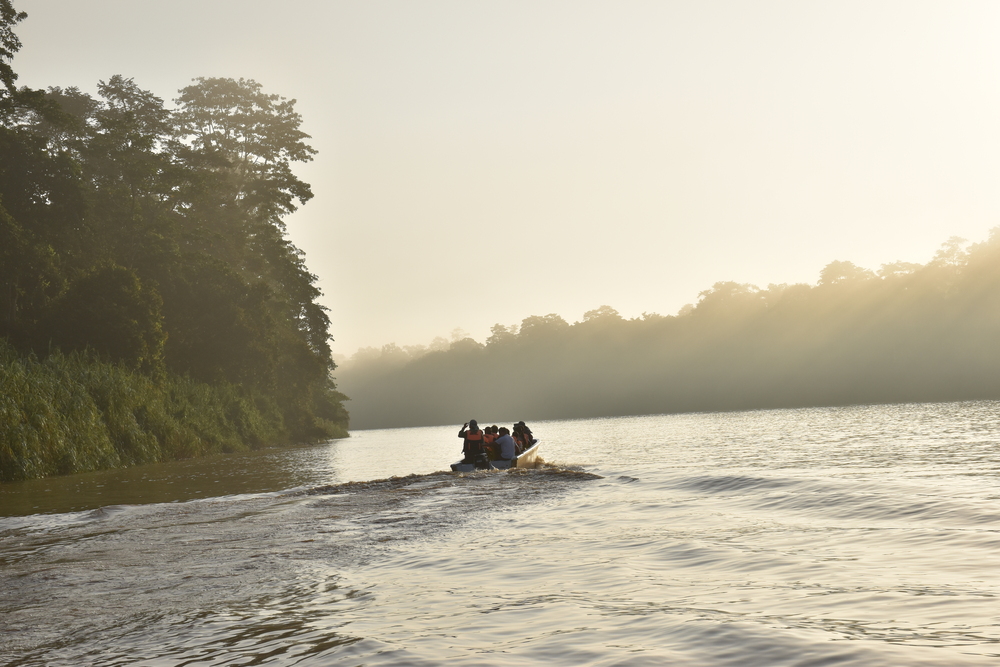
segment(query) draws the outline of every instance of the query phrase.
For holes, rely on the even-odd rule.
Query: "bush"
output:
[[[109,363],[88,352],[54,353],[44,360],[20,355],[0,339],[0,481],[11,481],[258,448],[290,441],[282,413],[273,399],[236,385],[226,384],[210,385],[171,374],[155,379],[120,364]],[[318,437],[346,437],[342,425],[317,418]]]

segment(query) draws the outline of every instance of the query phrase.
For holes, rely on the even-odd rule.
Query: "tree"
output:
[[[223,155],[236,177],[234,196],[243,209],[280,225],[278,216],[296,211],[295,200],[304,203],[312,197],[311,188],[292,173],[290,163],[310,161],[317,152],[303,141],[310,136],[300,130],[302,118],[294,109],[295,100],[289,100],[274,94],[265,94],[260,84],[252,80],[225,78],[197,78],[195,84],[182,89],[176,101],[180,106],[177,135],[203,153]]]
[[[45,345],[39,341],[34,341],[37,325],[49,301],[58,295],[65,281],[65,267],[76,253],[85,206],[77,164],[66,154],[50,154],[45,139],[25,130],[0,126],[0,293],[3,314],[0,318],[0,334],[21,350]]]
[[[270,387],[284,403],[287,418],[296,430],[310,431],[310,416],[301,406],[340,405],[329,375],[334,368],[329,345],[329,320],[325,308],[316,302],[321,293],[316,286],[317,277],[306,269],[303,253],[287,239],[282,217],[312,197],[311,188],[292,173],[291,163],[311,160],[316,151],[304,142],[310,137],[300,130],[301,117],[294,109],[295,101],[262,92],[261,85],[251,80],[223,78],[200,78],[182,90],[176,101],[180,106],[172,151],[176,160],[198,174],[204,189],[194,191],[185,215],[206,224],[208,251],[218,260],[223,260],[248,288],[266,294],[267,338],[274,356]]]
[[[964,264],[967,260],[967,254],[963,248],[969,243],[966,239],[956,236],[951,236],[941,247],[935,255],[933,263],[938,265],[955,267]]]
[[[922,265],[903,261],[897,261],[892,263],[882,264],[878,275],[882,278],[893,278],[908,275],[913,273],[922,267]]]
[[[743,316],[753,311],[756,307],[764,304],[761,292],[756,285],[739,283],[732,281],[722,281],[714,284],[711,289],[699,292],[699,301],[694,312],[700,315]]]
[[[31,89],[24,87],[18,89],[15,84],[18,77],[10,63],[14,55],[21,47],[21,43],[14,31],[14,27],[27,17],[26,13],[15,10],[10,0],[0,0],[0,83],[4,84],[0,91],[0,118],[5,119],[17,111],[19,107],[33,107],[41,111],[50,111],[54,108],[44,102],[44,91]]]
[[[248,283],[263,279],[272,292],[275,318],[288,322],[300,332],[317,357],[329,360],[328,333],[329,321],[324,308],[315,302],[321,293],[315,286],[317,278],[306,269],[302,253],[287,240],[281,216],[296,210],[295,202],[304,203],[313,196],[310,187],[293,174],[290,163],[310,161],[317,151],[304,142],[310,136],[300,130],[302,118],[294,109],[295,101],[262,92],[261,85],[253,80],[224,78],[197,78],[195,84],[182,89],[176,101],[181,107],[177,115],[177,136],[190,150],[178,149],[177,154],[189,159],[200,155],[204,169],[214,177],[218,198],[208,220],[225,226],[222,239],[229,245],[223,251]]]
[[[501,345],[515,341],[518,333],[518,325],[506,326],[498,323],[491,327],[491,334],[486,340],[486,345],[491,346]]]
[[[62,282],[56,263],[56,256],[51,246],[35,242],[17,221],[12,218],[3,206],[0,198],[0,338],[6,338],[22,349],[31,348],[31,340],[35,337],[37,324],[47,304],[57,295]]]
[[[0,196],[7,211],[26,231],[40,242],[48,243],[68,251],[76,240],[85,216],[85,190],[81,181],[79,165],[69,154],[51,151],[45,138],[28,130],[0,127]]]
[[[64,351],[90,349],[106,360],[124,363],[130,367],[152,373],[162,372],[165,337],[162,327],[162,301],[156,291],[144,286],[133,271],[116,265],[104,265],[82,275],[70,285],[65,294],[53,304],[47,329],[51,332],[52,342]]]
[[[569,325],[560,315],[553,313],[543,316],[531,316],[523,319],[520,328],[520,336],[527,339],[532,339],[554,335],[569,328]]]
[[[176,268],[168,281],[161,284],[164,301],[164,325],[167,332],[166,357],[168,368],[177,374],[186,375],[208,383],[226,382],[241,383],[260,388],[273,388],[276,383],[275,327],[266,307],[268,292],[264,284],[248,285],[228,267],[203,257],[190,265]]]
[[[821,270],[819,284],[822,285],[831,285],[858,282],[867,280],[874,277],[874,273],[867,269],[860,267],[849,261],[833,261]]]
[[[85,175],[91,187],[90,229],[95,233],[95,254],[126,267],[148,272],[150,263],[162,263],[163,259],[153,260],[154,254],[166,252],[162,241],[173,234],[168,228],[173,213],[172,188],[166,177],[171,168],[169,155],[161,149],[171,132],[170,112],[164,108],[162,99],[136,85],[133,79],[116,75],[98,84],[98,91],[104,101],[94,112],[92,129],[80,150]]]
[[[28,17],[25,12],[19,12],[14,9],[10,0],[0,0],[0,80],[4,85],[7,91],[7,96],[0,96],[1,101],[15,95],[17,75],[13,70],[9,62],[21,47],[21,43],[14,31],[16,24]]]
[[[623,319],[620,315],[617,310],[609,306],[605,305],[595,309],[584,313],[582,322],[618,321]]]

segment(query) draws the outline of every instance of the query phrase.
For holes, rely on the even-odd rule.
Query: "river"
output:
[[[459,454],[458,426],[352,432],[350,440],[0,486],[0,665],[665,665],[996,665],[1000,660],[1000,402],[968,402],[651,416],[531,423],[546,462],[534,471],[444,473]]]

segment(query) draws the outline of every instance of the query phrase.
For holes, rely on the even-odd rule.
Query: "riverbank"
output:
[[[244,451],[308,440],[347,437],[346,425],[316,418],[306,433],[289,427],[278,404],[272,398],[233,384],[210,385],[174,375],[153,378],[118,364],[105,363],[85,354],[53,354],[42,360],[21,355],[0,341],[0,481],[14,481],[196,457],[216,453]]]

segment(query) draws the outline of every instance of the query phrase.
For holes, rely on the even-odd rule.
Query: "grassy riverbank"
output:
[[[0,481],[11,481],[258,448],[300,439],[286,426],[280,405],[265,397],[232,384],[208,385],[173,375],[155,379],[120,365],[101,362],[81,353],[51,355],[43,360],[22,356],[0,340]],[[344,425],[318,419],[311,437],[347,437]]]

